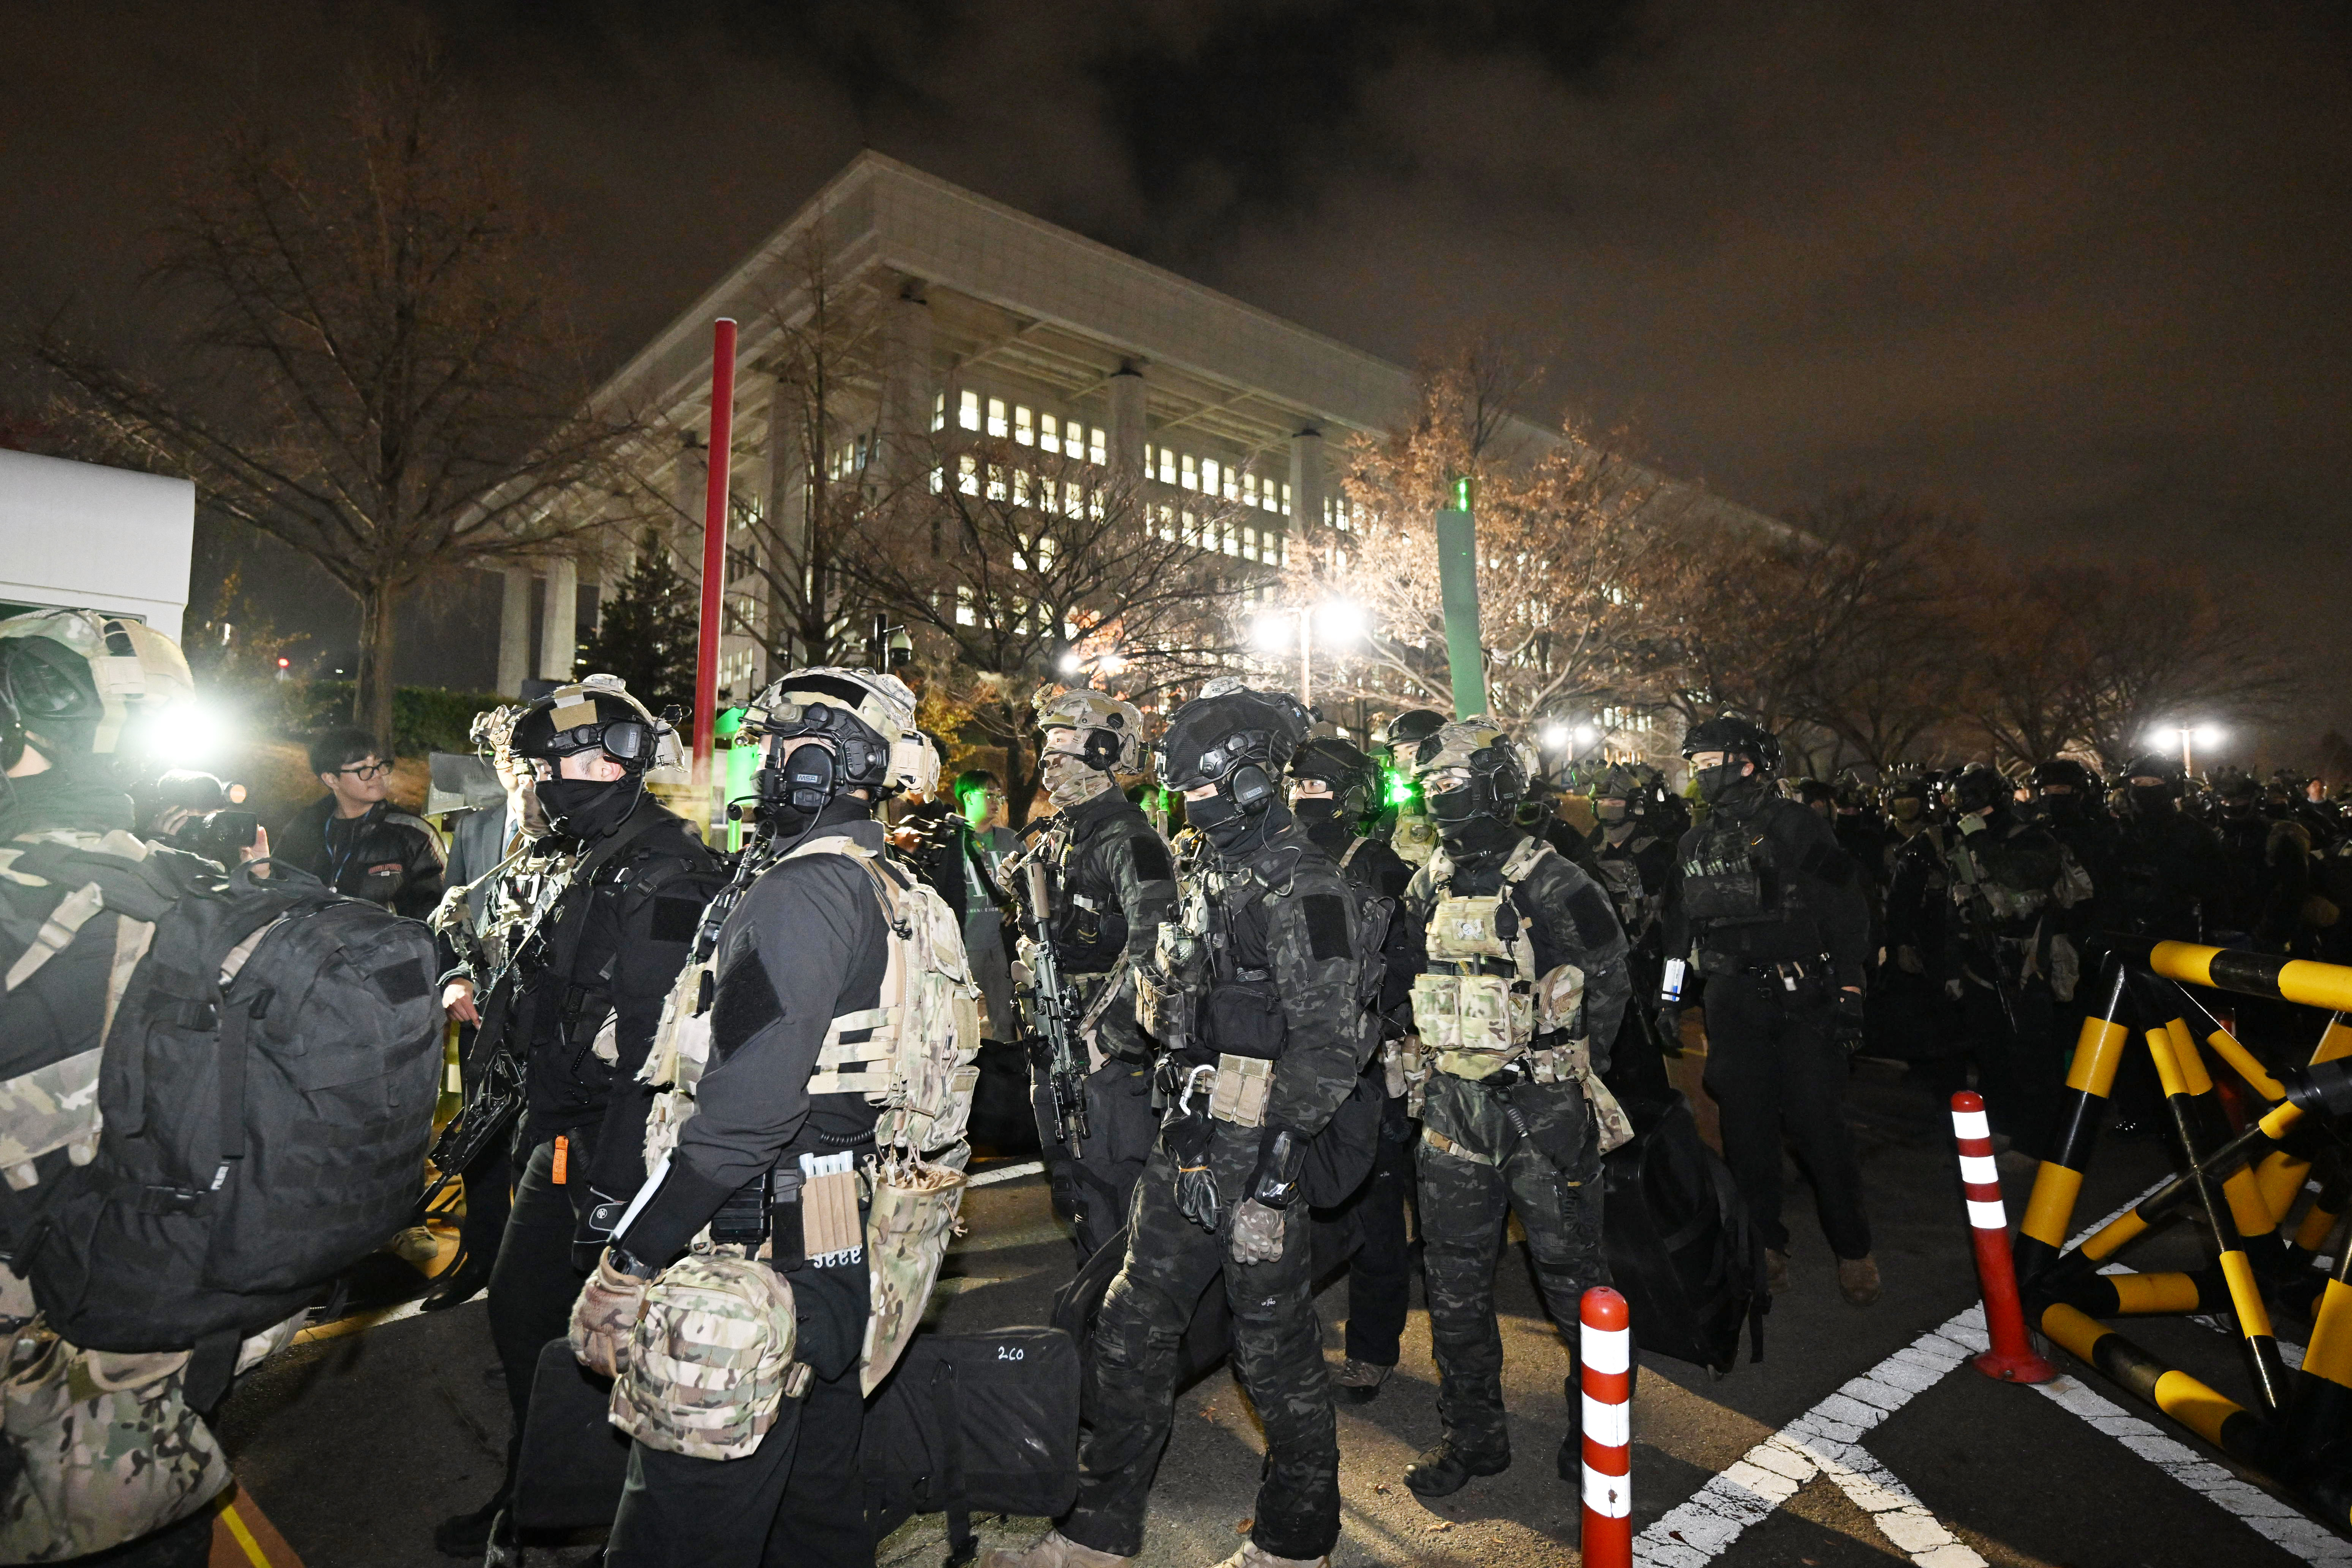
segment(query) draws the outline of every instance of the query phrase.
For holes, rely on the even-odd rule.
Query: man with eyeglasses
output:
[[[438,839],[425,821],[389,803],[391,763],[381,757],[375,740],[361,728],[343,727],[326,731],[311,741],[308,759],[328,794],[296,814],[272,837],[277,858],[315,874],[339,892],[380,904],[396,915],[424,918],[438,904],[444,883],[445,860]]]

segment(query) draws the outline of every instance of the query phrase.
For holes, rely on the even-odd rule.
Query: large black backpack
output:
[[[194,1348],[192,1385],[224,1378],[239,1340],[293,1315],[331,1279],[407,1223],[421,1177],[442,1062],[433,941],[424,924],[339,894],[287,865],[258,880],[248,866],[226,878],[208,861],[160,850],[142,861],[52,842],[26,849],[15,866],[69,889],[98,883],[107,908],[155,927],[115,1010],[98,1077],[102,1131],[94,1160],[57,1172],[16,1259],[50,1327],[76,1345],[126,1353]]]
[[[1762,1357],[1762,1315],[1769,1308],[1762,1249],[1730,1171],[1701,1140],[1686,1103],[1677,1094],[1667,1100],[1626,1103],[1636,1135],[1604,1157],[1604,1234],[1613,1284],[1626,1297],[1635,1342],[1643,1350],[1706,1366],[1721,1376],[1736,1365],[1741,1327],[1748,1328],[1753,1361]]]

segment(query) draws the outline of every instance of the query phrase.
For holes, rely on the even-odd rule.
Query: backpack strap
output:
[[[910,927],[899,906],[900,890],[878,863],[879,857],[846,835],[831,835],[795,849],[785,861],[814,854],[835,854],[850,860],[866,873],[886,926],[887,956],[876,1007],[838,1015],[830,1020],[807,1086],[807,1093],[856,1093],[871,1096],[887,1094],[894,1085],[895,1045],[908,979],[907,948]],[[866,1037],[853,1043],[844,1038],[856,1032]]]
[[[1353,839],[1338,862],[1338,869],[1344,872],[1356,855],[1369,841],[1367,838],[1360,836]]]

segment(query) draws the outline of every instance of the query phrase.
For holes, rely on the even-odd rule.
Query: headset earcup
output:
[[[1108,729],[1087,729],[1083,745],[1082,758],[1091,768],[1107,772],[1114,769],[1118,760],[1121,749],[1120,738]]]

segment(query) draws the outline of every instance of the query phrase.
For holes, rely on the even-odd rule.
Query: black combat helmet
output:
[[[1385,754],[1390,767],[1401,771],[1410,771],[1415,750],[1421,742],[1433,735],[1448,722],[1443,714],[1433,709],[1417,708],[1406,710],[1393,716],[1372,737],[1374,750]]]
[[[1700,753],[1714,751],[1745,756],[1755,763],[1759,777],[1776,772],[1780,765],[1780,747],[1775,737],[1754,722],[1738,714],[1726,713],[1695,725],[1686,733],[1681,754],[1686,760]]]
[[[1184,791],[1213,783],[1216,795],[1186,803],[1186,820],[1221,845],[1230,845],[1246,831],[1246,820],[1261,817],[1278,800],[1277,778],[1307,737],[1311,722],[1306,710],[1288,693],[1254,691],[1230,676],[1209,681],[1201,695],[1177,709],[1154,749],[1157,770],[1164,786]]]
[[[1949,788],[1956,813],[1967,815],[1990,807],[1997,811],[2005,809],[2011,801],[2013,790],[2008,779],[1988,763],[1978,762],[1967,765],[1955,778]]]
[[[2032,771],[2029,781],[2037,791],[2054,788],[2071,789],[2079,795],[2086,797],[2097,793],[2101,787],[2099,779],[2085,764],[2074,758],[2057,757],[2038,763]]]
[[[1347,740],[1333,737],[1311,738],[1299,747],[1288,764],[1292,777],[1317,779],[1328,784],[1338,803],[1337,813],[1344,821],[1356,821],[1380,808],[1382,790],[1381,769],[1371,758]]]

